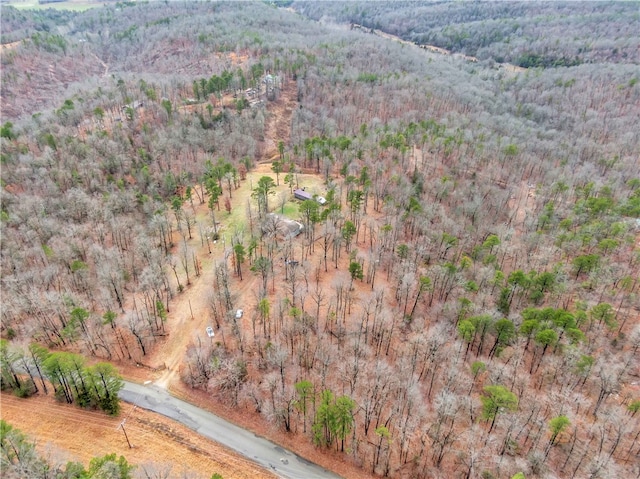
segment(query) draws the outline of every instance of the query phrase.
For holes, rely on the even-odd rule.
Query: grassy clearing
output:
[[[299,208],[298,203],[291,202],[287,202],[284,206],[284,208],[281,207],[277,208],[277,213],[289,219],[297,220],[299,217]]]
[[[271,164],[259,164],[257,168],[247,173],[247,178],[241,182],[240,187],[232,192],[231,205],[231,211],[227,212],[224,207],[224,200],[228,195],[226,184],[220,199],[220,209],[216,209],[214,213],[218,228],[219,240],[214,244],[212,240],[209,247],[214,251],[231,245],[233,236],[239,236],[245,240],[245,246],[250,234],[250,226],[247,211],[250,204],[253,216],[253,221],[258,221],[256,207],[256,201],[251,197],[252,191],[262,176],[271,177],[275,182],[276,176],[271,170]],[[292,220],[300,220],[299,208],[300,202],[294,199],[291,189],[283,180],[281,173],[280,184],[274,189],[274,193],[269,199],[269,207],[270,211]],[[213,234],[213,226],[210,211],[206,205],[199,204],[197,197],[193,197],[194,210],[188,203],[183,207],[195,214],[197,222],[193,232],[193,239],[189,241],[189,246],[198,248],[202,247],[200,233]],[[304,189],[312,194],[326,195],[326,188],[322,179],[316,175],[298,173],[297,178],[297,186]],[[203,267],[210,266],[205,257]],[[286,199],[283,206],[281,198]]]
[[[221,226],[221,237],[225,242],[230,243],[232,237],[235,232],[242,232],[243,237],[248,238],[250,227],[247,212],[247,205],[250,204],[255,220],[257,220],[256,202],[251,196],[252,190],[262,176],[271,177],[275,182],[276,176],[271,170],[271,164],[261,164],[254,170],[248,172],[246,180],[242,181],[241,185],[238,189],[233,191],[232,210],[228,213],[222,209],[216,212],[216,218]],[[288,185],[283,182],[283,174],[280,174],[280,185],[275,188],[274,193],[269,199],[269,210],[290,219],[299,220],[299,202],[295,200]],[[313,194],[323,195],[327,192],[321,177],[308,174],[298,174],[298,185]],[[281,199],[283,194],[286,199],[283,209]]]
[[[77,11],[84,11],[93,8],[98,8],[103,6],[103,3],[89,0],[79,1],[67,1],[41,4],[36,0],[26,0],[22,1],[13,1],[5,3],[4,5],[8,5],[18,9],[34,9],[38,10],[47,9]]]

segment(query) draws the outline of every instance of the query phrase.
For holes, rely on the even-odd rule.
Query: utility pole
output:
[[[126,417],[120,424],[120,426],[122,429],[130,449],[132,448],[132,446],[128,438],[126,431],[124,427],[125,421],[126,423]]]

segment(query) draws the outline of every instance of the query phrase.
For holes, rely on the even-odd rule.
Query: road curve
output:
[[[172,396],[165,390],[152,384],[145,386],[125,381],[124,386],[119,395],[121,399],[145,409],[164,415],[181,423],[202,435],[226,446],[283,478],[294,479],[339,479],[339,476],[249,431],[239,427],[211,413]]]

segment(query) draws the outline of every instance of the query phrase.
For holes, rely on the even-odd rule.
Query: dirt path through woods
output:
[[[215,280],[215,265],[225,258],[231,270],[231,235],[238,229],[249,229],[244,223],[247,202],[251,200],[252,189],[262,175],[275,177],[270,163],[259,163],[247,176],[238,189],[232,191],[231,205],[233,211],[229,214],[223,210],[215,212],[217,222],[220,222],[221,239],[215,243],[210,243],[211,255],[196,234],[188,245],[195,249],[202,264],[202,274],[196,278],[192,278],[191,284],[175,297],[171,303],[166,326],[169,332],[167,340],[155,347],[148,360],[149,365],[162,371],[148,377],[158,386],[169,389],[174,382],[180,380],[180,372],[189,344],[199,341],[224,341],[220,331],[216,331],[216,337],[210,340],[204,331],[207,326],[214,326],[209,309],[209,300]],[[280,140],[288,143],[290,135],[291,116],[296,103],[296,89],[295,80],[284,81],[283,87],[276,101],[268,104],[269,108],[267,122],[265,129],[265,146],[262,161],[278,157],[277,144]],[[244,266],[243,280],[235,285],[233,292],[238,301],[236,306],[248,312],[255,306],[257,298],[253,292],[257,291],[257,277],[250,273],[248,262]],[[196,205],[196,216],[207,224],[204,230],[210,229],[211,223],[208,219],[208,209],[206,205]],[[283,190],[282,182],[278,191]]]

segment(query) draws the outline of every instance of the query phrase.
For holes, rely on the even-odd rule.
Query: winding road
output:
[[[230,448],[283,478],[294,479],[339,479],[339,476],[269,441],[235,425],[211,413],[170,395],[166,390],[152,384],[144,386],[126,381],[124,387],[119,394],[121,399],[137,406],[163,415],[179,422],[206,437],[222,444]]]

